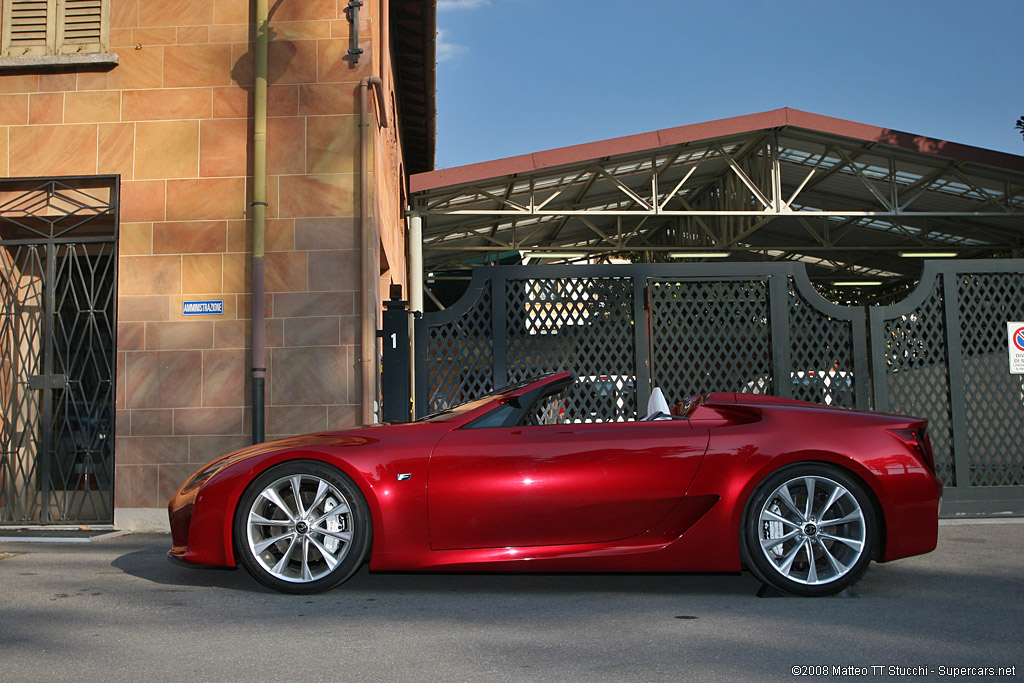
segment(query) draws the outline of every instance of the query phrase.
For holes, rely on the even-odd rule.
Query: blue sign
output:
[[[1024,327],[1021,327],[1014,332],[1013,337],[1013,343],[1019,350],[1024,351]]]
[[[182,301],[182,316],[207,315],[223,315],[224,311],[224,304],[223,300],[202,300],[198,301]]]

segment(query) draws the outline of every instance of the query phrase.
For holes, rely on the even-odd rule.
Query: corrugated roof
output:
[[[410,178],[410,191],[417,192],[504,176],[520,174],[612,156],[628,154],[674,145],[774,128],[792,127],[892,146],[909,151],[1024,172],[1024,157],[826,116],[789,108],[775,110],[683,126],[532,153],[528,154],[417,174]]]

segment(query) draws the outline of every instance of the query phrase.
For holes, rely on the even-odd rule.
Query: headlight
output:
[[[226,466],[222,459],[218,459],[202,468],[190,477],[181,488],[181,493],[187,493],[203,485],[215,474]]]

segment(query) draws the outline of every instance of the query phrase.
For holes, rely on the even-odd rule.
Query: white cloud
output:
[[[438,0],[437,7],[438,11],[469,9],[475,9],[490,4],[490,0]]]
[[[438,29],[437,33],[436,48],[436,59],[439,63],[456,59],[469,51],[466,46],[446,41],[446,31],[443,29]]]
[[[469,51],[469,47],[447,40],[445,29],[437,28],[436,57],[438,63],[456,60]],[[492,0],[437,0],[437,11],[473,10],[491,5]]]

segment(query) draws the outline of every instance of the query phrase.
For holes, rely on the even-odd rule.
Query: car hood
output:
[[[181,491],[185,492],[200,485],[225,468],[244,460],[279,451],[299,449],[306,447],[323,447],[356,446],[381,441],[372,432],[385,425],[372,425],[340,431],[315,433],[274,440],[245,447],[216,458],[195,472],[183,486]]]

